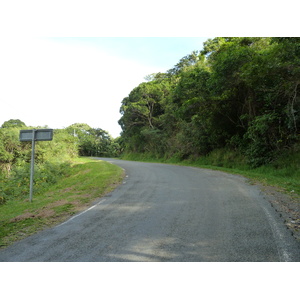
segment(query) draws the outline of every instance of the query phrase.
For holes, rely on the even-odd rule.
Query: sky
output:
[[[146,75],[159,72],[165,72],[172,67],[183,57],[195,50],[201,50],[204,42],[208,37],[82,37],[84,38],[68,37],[47,38],[41,37],[11,37],[2,40],[0,60],[0,101],[1,105],[0,116],[0,126],[9,119],[19,119],[29,126],[47,126],[51,128],[64,128],[76,123],[85,123],[94,128],[100,128],[107,131],[114,138],[120,135],[121,129],[118,122],[121,116],[119,111],[123,98],[127,97],[131,90],[143,82]]]
[[[119,136],[121,129],[118,124],[121,101],[151,73],[164,72],[171,68],[183,57],[195,50],[201,50],[205,40],[216,36],[298,36],[298,10],[290,8],[295,6],[296,0],[287,0],[284,7],[280,1],[272,3],[272,14],[268,1],[255,0],[249,5],[233,0],[225,1],[203,2],[195,0],[185,0],[184,3],[168,0],[155,0],[148,2],[129,0],[102,1],[94,0],[55,0],[49,1],[31,0],[26,1],[16,0],[0,2],[0,126],[9,119],[19,119],[29,126],[42,126],[46,125],[50,128],[64,128],[76,123],[85,123],[95,128],[100,128],[107,131],[114,137]]]

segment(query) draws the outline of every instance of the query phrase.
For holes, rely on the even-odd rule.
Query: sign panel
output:
[[[20,137],[19,135],[20,141],[32,141],[33,137],[33,133],[35,136],[34,140],[37,141],[51,141],[53,138],[53,129],[39,129],[35,130],[20,130]]]
[[[30,191],[29,198],[30,202],[32,202],[33,192],[33,187],[34,167],[35,147],[35,142],[38,141],[51,141],[53,138],[53,129],[34,129],[30,130],[20,130],[20,134],[19,137],[20,141],[31,141],[32,143],[31,163],[30,180]]]

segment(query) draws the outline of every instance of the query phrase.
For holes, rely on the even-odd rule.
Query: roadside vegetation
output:
[[[187,166],[212,169],[233,174],[241,175],[248,178],[248,183],[258,185],[260,189],[264,192],[269,202],[283,219],[287,228],[291,230],[292,235],[300,242],[300,183],[300,145],[296,145],[292,148],[284,151],[272,162],[255,168],[249,165],[245,156],[236,151],[225,149],[217,149],[205,156],[196,158],[181,159],[177,157],[170,158],[168,157],[159,157],[150,153],[127,153],[122,156],[122,159],[140,161],[154,163],[164,163]]]
[[[77,156],[92,156],[113,157],[119,155],[119,146],[117,140],[110,137],[106,131],[98,128],[92,128],[86,124],[76,123],[64,129],[55,129],[52,141],[36,142],[35,157],[34,192],[36,195],[46,190],[58,181],[62,177],[67,175],[70,169],[70,165]],[[31,153],[31,142],[19,142],[19,133],[21,129],[32,129],[19,120],[10,120],[3,123],[0,129],[0,205],[17,198],[21,199],[25,199],[28,193]],[[42,129],[47,127],[38,127]]]
[[[0,206],[0,248],[47,227],[57,224],[65,220],[74,214],[88,207],[93,201],[107,193],[113,189],[119,184],[123,177],[123,170],[115,165],[102,161],[81,157],[73,160],[65,171],[64,176],[59,178],[56,183],[51,185],[44,191],[34,195],[33,201],[31,204],[26,197],[22,198],[16,197],[10,200],[4,205]]]
[[[6,246],[12,242],[25,237],[44,228],[60,222],[89,205],[97,198],[112,190],[121,180],[123,175],[123,169],[103,161],[98,161],[85,157],[78,157],[80,155],[116,156],[118,149],[118,144],[104,130],[91,128],[86,124],[75,124],[65,129],[54,130],[53,141],[36,142],[35,157],[34,191],[32,204],[29,200],[29,183],[31,151],[31,142],[19,142],[19,129],[31,129],[19,120],[9,120],[3,124],[0,130],[0,247]]]
[[[245,157],[248,165],[254,168],[274,162],[282,151],[293,148],[299,142],[300,134],[300,38],[274,38],[243,37],[239,38],[216,38],[205,42],[202,51],[195,51],[184,57],[171,69],[163,73],[149,75],[146,80],[133,89],[127,97],[123,99],[120,111],[122,116],[119,122],[123,130],[121,142],[126,153],[150,153],[158,157],[185,159],[204,157],[219,149],[226,149],[240,153]]]
[[[173,162],[204,167],[225,169],[255,178],[267,183],[283,187],[287,191],[300,194],[299,188],[300,132],[300,38],[294,37],[273,38],[269,37],[232,37],[226,38],[218,37],[205,41],[202,51],[195,51],[179,60],[172,68],[163,73],[152,74],[146,77],[144,82],[135,87],[123,101],[120,110],[122,116],[119,122],[123,130],[120,143],[124,150],[122,158],[166,162]]]
[[[218,149],[205,156],[195,159],[192,158],[183,160],[175,157],[171,158],[164,158],[158,157],[150,153],[129,153],[125,154],[120,158],[127,160],[139,161],[157,163],[164,163],[205,168],[227,172],[244,176],[252,180],[252,182],[258,182],[264,185],[268,185],[276,187],[281,192],[288,194],[300,202],[300,153],[299,149],[286,151],[276,160],[274,162],[255,168],[252,167],[247,164],[247,159],[242,155],[233,151],[229,151],[224,149]]]

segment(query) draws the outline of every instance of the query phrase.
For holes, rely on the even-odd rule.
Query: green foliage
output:
[[[37,167],[37,183],[39,186],[39,181],[44,181],[43,177],[47,176],[50,181],[54,182],[53,179],[56,179],[56,183],[50,185],[46,188],[41,188],[39,192],[35,195],[32,203],[18,197],[13,197],[0,207],[0,248],[25,237],[47,226],[52,226],[65,220],[75,213],[86,208],[86,204],[91,203],[97,198],[110,191],[123,179],[123,170],[117,166],[103,161],[84,158],[77,158],[72,161],[72,166],[54,164],[56,165],[40,166]],[[22,177],[22,170],[18,169],[16,176]],[[13,187],[13,181],[9,184]],[[28,194],[28,188],[25,193]],[[58,180],[57,173],[60,177]]]
[[[300,76],[300,38],[227,37],[210,39],[204,43],[203,52],[195,51],[184,57],[171,69],[164,73],[153,74],[147,77],[147,82],[142,83],[131,92],[128,97],[124,98],[120,110],[122,116],[119,122],[123,129],[122,140],[124,152],[149,153],[162,157],[177,157],[182,159],[202,157],[221,149],[233,150],[246,155],[248,163],[254,168],[275,161],[279,152],[292,147],[299,142],[300,134],[299,124],[300,112],[299,80]]]
[[[8,127],[4,128],[0,128],[0,173],[3,173],[4,175],[8,175],[14,165],[18,165],[21,160],[25,159],[30,150],[31,145],[28,143],[21,143],[19,140],[19,132],[20,128],[14,127]]]
[[[31,142],[19,142],[19,130],[24,127],[7,126],[0,129],[0,204],[4,204],[7,201],[15,199],[23,199],[27,197],[29,192],[30,160],[31,160]],[[77,149],[71,136],[64,130],[55,130],[54,133],[53,141],[49,142],[36,143],[35,156],[35,165],[34,188],[35,195],[39,193],[53,184],[60,178],[67,175],[67,171],[70,167],[68,161],[77,156]]]
[[[70,162],[79,155],[112,156],[117,156],[120,151],[120,146],[117,140],[113,140],[106,131],[99,128],[95,129],[86,124],[75,124],[65,129],[55,129],[52,141],[37,142],[35,146],[35,163],[34,186],[34,194],[37,195],[50,187],[63,177],[68,175],[68,171],[70,168]],[[32,142],[19,142],[19,135],[20,129],[32,129],[29,127],[24,127],[25,124],[19,120],[9,120],[3,124],[0,130],[0,205],[15,199],[23,200],[28,196],[29,190],[29,183],[31,154]]]
[[[273,150],[280,147],[282,140],[277,130],[276,124],[277,118],[276,114],[272,113],[266,114],[256,117],[249,127],[247,132],[244,137],[249,140],[248,145],[246,149],[246,153],[249,160],[250,166],[256,167],[268,163],[272,161],[273,155]]]
[[[105,131],[99,128],[91,128],[88,124],[80,123],[76,123],[66,128],[66,130],[70,135],[74,137],[74,141],[78,146],[79,151],[79,155],[84,156],[94,156],[113,157],[119,155],[119,146],[117,142]]]
[[[254,168],[249,166],[245,157],[240,151],[223,148],[211,151],[208,155],[183,160],[175,154],[171,157],[157,157],[150,153],[124,153],[122,158],[127,160],[140,161],[155,163],[167,163],[186,166],[190,166],[213,169],[242,175],[251,179],[252,180],[260,182],[263,184],[274,186],[280,188],[280,190],[298,198],[300,194],[300,144],[296,144],[290,149],[282,151],[277,155],[277,159],[266,165]]]
[[[146,83],[142,83],[131,92],[128,97],[123,99],[120,111],[123,117],[118,121],[123,130],[123,136],[122,136],[126,149],[132,151],[151,151],[159,153],[163,153],[165,151],[162,139],[164,135],[161,130],[165,121],[161,117],[165,113],[164,108],[168,98],[170,89],[170,84],[169,79],[160,77],[158,78]]]
[[[18,119],[11,119],[7,121],[6,121],[2,124],[1,128],[6,128],[19,127],[17,128],[22,127],[26,127],[25,123]]]
[[[8,201],[16,199],[23,200],[28,197],[29,191],[29,185],[30,165],[31,164],[27,163],[22,166],[16,166],[7,178],[2,178],[2,181],[0,183],[0,199],[2,200],[2,204]],[[43,164],[38,164],[35,166],[34,179],[34,194],[37,195],[43,192],[56,183],[63,177],[68,176],[70,170],[71,164],[67,162],[62,163],[46,162]]]

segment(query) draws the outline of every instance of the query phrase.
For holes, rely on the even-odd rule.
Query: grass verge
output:
[[[237,153],[223,149],[219,149],[212,152],[207,156],[194,159],[181,160],[179,157],[165,158],[160,158],[150,154],[128,153],[122,156],[122,159],[147,162],[164,163],[186,166],[190,166],[202,168],[206,168],[241,175],[249,179],[249,183],[257,185],[268,196],[266,198],[282,218],[285,225],[291,232],[295,239],[300,242],[300,153],[299,151],[287,151],[281,155],[271,164],[252,169],[246,162],[245,157]]]
[[[121,159],[146,162],[165,163],[178,165],[212,169],[240,175],[244,176],[254,183],[259,183],[263,185],[276,187],[279,191],[288,194],[294,198],[300,199],[300,152],[298,151],[284,154],[271,164],[256,168],[252,168],[245,162],[245,158],[237,153],[222,149],[218,149],[209,155],[195,159],[182,160],[176,157],[170,158],[161,158],[145,153],[141,154],[137,153],[128,153],[123,155]]]
[[[79,158],[73,161],[69,175],[62,179],[43,193],[33,197],[32,204],[26,199],[16,199],[8,201],[6,204],[0,206],[0,248],[7,246],[16,241],[48,227],[55,225],[65,220],[76,213],[86,208],[96,199],[113,190],[122,180],[124,173],[120,167],[103,161],[86,158]]]

